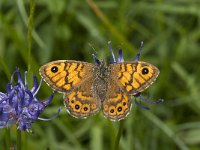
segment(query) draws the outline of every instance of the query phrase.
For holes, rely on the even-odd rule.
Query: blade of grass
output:
[[[120,139],[122,135],[123,128],[124,124],[124,120],[121,120],[119,123],[119,127],[117,135],[115,141],[115,150],[119,150],[120,148],[119,147]]]
[[[148,111],[140,111],[150,120],[165,133],[168,137],[172,139],[181,150],[189,150],[189,149],[185,143],[171,130],[168,126],[157,117]]]
[[[114,27],[110,21],[103,13],[96,4],[93,0],[87,0],[88,5],[89,5],[96,15],[96,16],[100,18],[100,19],[103,23],[110,31],[113,35],[113,37],[117,39],[120,42],[118,43],[123,43],[125,48],[128,49],[126,50],[132,53],[135,53],[136,55],[136,48],[132,46],[122,34]]]

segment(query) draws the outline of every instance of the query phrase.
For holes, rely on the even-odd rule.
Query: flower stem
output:
[[[120,123],[119,128],[115,141],[115,150],[119,150],[119,144],[122,133],[123,130],[124,120],[121,120]]]
[[[30,14],[28,20],[28,70],[30,70],[31,60],[31,56],[32,42],[32,38],[33,24],[33,20],[35,8],[35,0],[30,0],[30,12],[29,12]]]
[[[10,132],[10,128],[6,128],[5,131],[5,135],[6,139],[5,137],[6,146],[5,144],[6,149],[9,149],[11,146],[11,139]]]
[[[21,150],[21,131],[19,130],[17,130],[17,150]]]

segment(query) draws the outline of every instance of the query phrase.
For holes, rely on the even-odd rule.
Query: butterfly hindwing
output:
[[[127,95],[127,93],[121,89],[121,87],[116,84],[114,80],[110,79],[108,83],[108,86],[105,98],[103,102],[102,108],[104,116],[108,118],[113,121],[118,121],[125,118],[128,114],[130,112],[132,103],[130,95]],[[113,78],[115,78],[114,76]]]
[[[77,118],[85,118],[92,115],[96,114],[99,110],[101,105],[98,95],[94,94],[96,92],[92,91],[94,90],[93,84],[94,86],[94,79],[91,75],[91,77],[84,80],[80,86],[74,89],[74,90],[67,94],[66,92],[64,95],[64,104],[71,115]]]

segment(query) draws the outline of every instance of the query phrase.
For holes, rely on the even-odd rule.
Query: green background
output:
[[[133,61],[140,46],[140,42],[144,40],[144,46],[140,60],[152,63],[160,69],[160,74],[156,81],[147,91],[142,94],[146,95],[149,93],[154,100],[161,98],[165,100],[163,104],[153,105],[142,102],[142,104],[151,108],[151,110],[146,110],[134,105],[129,115],[121,124],[122,129],[120,141],[118,149],[123,150],[159,150],[180,149],[185,150],[189,149],[196,150],[200,147],[200,51],[200,0],[194,0],[99,0],[94,1],[76,0],[35,0],[35,4],[34,15],[32,12],[32,19],[27,19],[30,15],[30,3],[34,1],[22,0],[0,0],[0,91],[6,92],[6,85],[10,80],[10,75],[15,69],[15,67],[19,67],[22,73],[28,69],[29,84],[31,88],[32,82],[32,74],[37,75],[40,79],[38,72],[39,67],[48,62],[61,59],[94,62],[91,54],[95,53],[100,60],[108,60],[111,56],[107,42],[112,40],[113,48],[117,54],[118,49],[122,47],[125,60],[129,61]],[[47,122],[38,120],[32,124],[32,133],[22,132],[22,149],[36,150],[62,150],[85,149],[98,150],[115,149],[115,142],[119,127],[120,122],[112,122],[102,116],[102,113],[84,120],[76,119],[67,114],[62,101],[62,94],[56,93],[50,106],[42,113],[41,117],[48,118],[55,114],[59,106],[63,106],[60,115],[55,119]],[[51,93],[51,89],[44,82],[37,97],[42,100],[47,99]],[[7,129],[0,129],[0,149],[6,149],[6,139]],[[16,125],[10,128],[12,146],[16,147]],[[31,29],[33,29],[33,39],[30,38]]]

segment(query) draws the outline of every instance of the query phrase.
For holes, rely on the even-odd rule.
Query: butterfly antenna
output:
[[[99,65],[102,63],[100,61],[97,57],[97,52],[91,43],[89,43],[89,45],[92,49],[94,52],[92,55],[93,58],[95,62]]]
[[[136,56],[136,57],[135,61],[138,62],[138,61],[140,57],[140,56],[144,43],[145,42],[141,41],[140,49],[139,50]]]
[[[97,52],[91,43],[88,43],[88,44],[92,49],[94,52],[92,55],[93,56],[94,54],[96,58],[97,55]]]
[[[88,43],[88,44],[92,49],[97,56],[97,52],[91,43]]]
[[[97,58],[95,54],[92,54],[94,60],[99,66],[101,64],[100,60]]]
[[[113,58],[113,62],[116,63],[116,58],[113,51],[112,46],[112,42],[110,41],[108,41],[108,45],[111,52]]]

